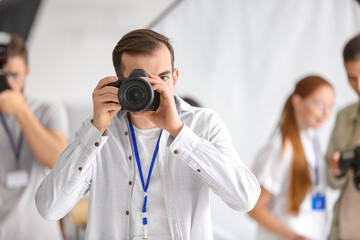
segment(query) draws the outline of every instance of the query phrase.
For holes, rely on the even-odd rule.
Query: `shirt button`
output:
[[[100,145],[99,142],[95,142],[94,146],[95,145],[97,147]]]
[[[174,154],[178,154],[178,150],[174,150]]]
[[[132,160],[132,156],[129,156],[129,160]]]
[[[129,181],[129,185],[132,185],[132,181]]]
[[[201,172],[201,170],[199,169],[197,169],[197,172]]]
[[[125,131],[125,135],[128,135],[128,133],[129,132]]]
[[[78,170],[81,171],[82,169],[82,167],[79,167]]]
[[[126,211],[126,215],[129,215],[129,211]]]

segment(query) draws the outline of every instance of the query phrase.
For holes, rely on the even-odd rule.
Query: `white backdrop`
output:
[[[180,78],[177,89],[179,95],[191,95],[198,99],[205,106],[215,109],[226,122],[232,134],[234,143],[245,163],[251,166],[257,151],[274,129],[279,119],[283,104],[288,96],[292,92],[296,81],[307,74],[318,74],[325,77],[334,85],[336,92],[336,109],[342,108],[345,104],[358,100],[348,85],[342,61],[342,49],[346,41],[360,31],[360,5],[352,0],[275,0],[237,1],[225,0],[219,1],[197,0],[185,1],[154,28],[172,38],[175,49],[176,64],[180,70]],[[212,210],[215,239],[254,239],[255,225],[246,214],[238,213],[231,210],[217,197],[213,197],[213,206]],[[334,115],[325,125],[320,133],[322,148],[325,150],[334,120]],[[329,205],[331,206],[337,193],[331,191]]]
[[[325,77],[334,85],[336,92],[336,110],[357,99],[347,83],[342,61],[341,52],[346,41],[360,31],[360,6],[353,0],[220,0],[183,0],[181,4],[167,15],[154,29],[170,37],[175,49],[175,65],[180,69],[180,76],[176,91],[178,95],[192,96],[203,105],[216,110],[227,124],[234,140],[234,144],[243,160],[250,167],[256,152],[269,136],[277,123],[283,103],[292,90],[296,81],[308,74],[319,74]],[[91,93],[100,78],[114,74],[111,61],[111,51],[121,36],[131,29],[145,27],[153,20],[153,16],[165,9],[170,2],[163,0],[151,1],[137,0],[132,4],[116,0],[96,1],[47,0],[43,4],[32,33],[29,44],[32,72],[28,80],[27,92],[38,97],[63,101],[69,109],[72,133],[80,126],[81,121],[91,113]],[[212,205],[215,239],[254,239],[255,224],[249,220],[246,214],[233,211],[224,204],[217,197],[212,196]],[[321,132],[321,142],[324,151],[334,120],[334,115],[325,125]]]

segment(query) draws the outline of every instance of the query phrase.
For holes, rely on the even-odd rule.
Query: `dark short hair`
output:
[[[17,35],[13,34],[11,36],[10,46],[9,50],[10,50],[9,56],[12,57],[18,56],[24,59],[24,60],[27,66],[28,64],[28,52],[25,44],[22,38]]]
[[[354,60],[360,60],[360,34],[351,39],[345,46],[343,52],[343,54],[344,62]]]
[[[171,55],[171,59],[172,69],[174,68],[174,52],[173,48],[169,42],[169,39],[165,36],[149,29],[139,29],[130,32],[123,36],[117,44],[114,49],[112,53],[113,63],[116,73],[118,77],[123,77],[123,66],[121,61],[122,59],[122,54],[125,53],[132,55],[139,54],[151,54],[162,46],[160,45],[163,44],[169,49]]]

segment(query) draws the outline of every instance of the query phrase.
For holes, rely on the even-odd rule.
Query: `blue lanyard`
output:
[[[21,150],[23,139],[23,134],[21,130],[20,132],[19,140],[17,146],[17,148],[14,141],[14,139],[7,124],[5,120],[2,112],[0,112],[0,117],[3,125],[7,134],[9,141],[14,152],[16,163],[16,167],[18,167],[19,163]]]
[[[313,145],[315,156],[314,170],[315,176],[315,185],[317,186],[319,183],[319,168],[318,164],[319,166],[318,154],[315,141],[314,139],[313,144]]]
[[[147,227],[146,229],[147,223],[147,212],[146,208],[147,202],[147,192],[153,168],[157,154],[159,148],[159,144],[162,133],[161,129],[160,134],[155,148],[150,167],[147,180],[146,185],[145,184],[139,156],[136,142],[134,129],[130,119],[130,116],[129,118],[129,123],[132,141],[134,149],[137,164],[140,177],[144,193],[144,201],[142,209],[142,213],[144,229],[144,237],[146,240],[147,236]]]

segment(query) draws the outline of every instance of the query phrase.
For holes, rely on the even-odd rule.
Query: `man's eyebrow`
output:
[[[171,72],[172,71],[169,70],[165,71],[157,75],[160,76],[170,74]]]

